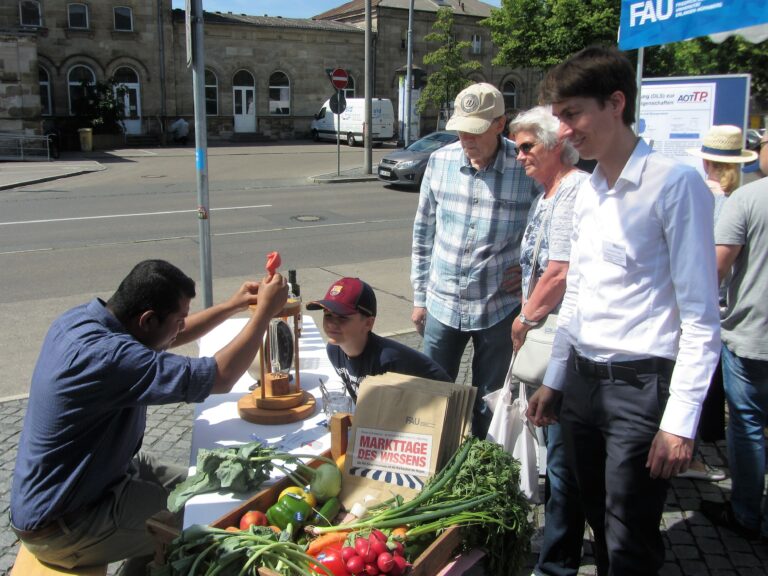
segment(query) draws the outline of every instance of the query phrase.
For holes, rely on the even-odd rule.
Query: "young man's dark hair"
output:
[[[602,106],[614,92],[619,91],[624,93],[626,101],[622,118],[625,125],[630,126],[634,123],[637,91],[636,79],[633,67],[627,57],[615,47],[590,46],[580,51],[567,60],[552,68],[540,85],[540,102],[548,104],[572,97],[591,97],[596,99]]]
[[[182,296],[191,299],[195,297],[195,282],[175,266],[166,261],[160,260],[146,260],[137,264],[123,280],[112,297],[108,300],[108,305],[118,319],[125,323],[130,319],[148,310],[153,310],[162,322],[169,313],[177,312]]]

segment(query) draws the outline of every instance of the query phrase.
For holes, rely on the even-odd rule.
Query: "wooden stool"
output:
[[[19,549],[14,565],[11,570],[11,576],[51,576],[62,575],[85,576],[105,576],[107,572],[107,565],[76,568],[71,570],[47,565],[41,562],[21,543]]]

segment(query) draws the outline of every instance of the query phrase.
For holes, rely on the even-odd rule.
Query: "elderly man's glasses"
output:
[[[527,155],[537,144],[536,142],[525,142],[517,145],[518,151],[523,153]]]

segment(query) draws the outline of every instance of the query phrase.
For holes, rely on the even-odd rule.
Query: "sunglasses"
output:
[[[526,142],[522,143],[517,146],[519,152],[522,152],[527,155],[537,144],[536,142]]]

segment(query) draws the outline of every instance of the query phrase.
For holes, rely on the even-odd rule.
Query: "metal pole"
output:
[[[372,95],[373,91],[372,82],[373,76],[371,63],[372,59],[371,48],[371,30],[372,26],[371,17],[371,0],[365,0],[365,103],[364,158],[364,174],[372,174],[372,154],[371,137],[372,115]]]
[[[636,72],[636,81],[637,89],[635,115],[635,132],[637,135],[639,128],[640,114],[641,94],[644,59],[644,48],[640,47],[638,50]]]
[[[213,305],[211,266],[210,218],[208,186],[207,145],[207,134],[204,86],[204,68],[203,19],[202,0],[193,0],[192,7],[193,73],[193,83],[195,131],[195,150],[197,185],[199,244],[203,306],[207,308]]]
[[[337,176],[341,175],[340,174],[340,112],[336,112],[337,132]],[[337,107],[340,106],[340,102],[341,98],[340,95],[341,91],[337,89]],[[340,107],[336,109],[340,111]]]
[[[414,0],[410,0],[409,7],[409,12],[407,36],[407,55],[406,78],[405,107],[406,111],[405,118],[405,134],[404,143],[405,147],[409,147],[411,134],[412,104],[411,100],[412,94],[412,58],[413,56],[412,35],[414,8]]]

